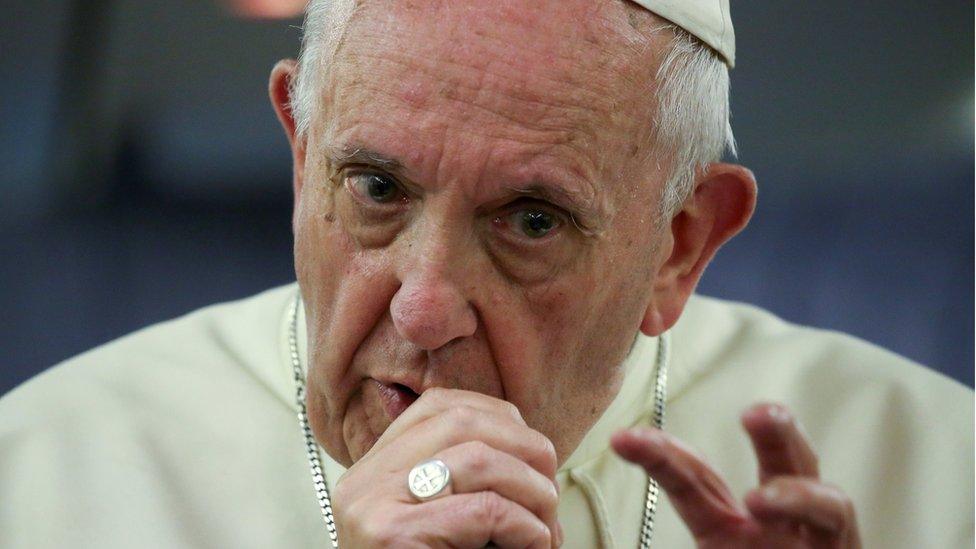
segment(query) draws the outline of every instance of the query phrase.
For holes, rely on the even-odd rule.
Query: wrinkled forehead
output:
[[[514,65],[521,63],[538,72],[560,73],[569,80],[594,75],[596,67],[603,67],[608,74],[612,71],[626,78],[637,78],[653,74],[653,48],[649,48],[649,30],[654,22],[664,23],[649,12],[625,0],[366,0],[359,0],[339,48],[378,49],[395,45],[395,50],[406,55],[428,55],[461,62],[469,53],[481,53],[486,64],[503,56]]]
[[[628,132],[630,127],[649,127],[653,117],[653,78],[659,58],[669,39],[668,33],[655,31],[664,23],[650,13],[621,0],[546,0],[529,2],[514,0],[411,0],[366,0],[359,2],[342,37],[330,71],[337,115],[373,109],[433,111],[432,116],[459,118],[463,108],[480,127],[547,131],[557,130],[567,134],[555,139],[578,144],[578,148],[602,147],[599,138]]]
[[[599,41],[605,33],[620,33],[626,29],[621,23],[628,23],[633,29],[636,25],[635,14],[648,12],[625,0],[494,0],[490,2],[478,0],[359,0],[355,4],[353,19],[378,23],[385,20],[398,24],[409,23],[413,24],[424,23],[444,29],[463,23],[462,31],[469,30],[476,35],[478,27],[492,27],[503,33],[507,30],[518,32],[537,31],[531,34],[519,34],[520,40],[528,44],[544,40],[549,36],[580,37],[587,42]],[[638,37],[630,34],[629,39]]]

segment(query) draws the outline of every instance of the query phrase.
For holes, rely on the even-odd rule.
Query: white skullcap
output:
[[[720,54],[730,68],[734,66],[735,58],[735,44],[734,31],[730,15],[729,0],[632,0],[637,4],[680,27],[701,40]]]

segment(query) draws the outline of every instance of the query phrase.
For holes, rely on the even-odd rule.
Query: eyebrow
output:
[[[514,186],[508,185],[502,189],[518,196],[530,197],[548,201],[566,210],[570,215],[572,221],[587,237],[600,233],[609,216],[605,203],[599,200],[596,191],[590,191],[590,186],[583,181],[565,181],[561,178],[562,183],[545,180],[536,180],[527,185]],[[405,166],[397,159],[359,145],[344,145],[329,148],[329,158],[336,163],[356,163],[378,167],[390,172],[402,174]]]
[[[329,154],[330,160],[336,162],[359,163],[378,166],[391,171],[402,171],[403,165],[396,159],[369,149],[363,147],[353,146],[339,146],[341,147],[329,148]]]

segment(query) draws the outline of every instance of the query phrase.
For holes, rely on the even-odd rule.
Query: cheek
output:
[[[383,252],[358,250],[341,226],[333,225],[330,231],[323,232],[305,252],[300,282],[306,306],[309,335],[309,351],[311,366],[333,386],[345,384],[344,376],[356,350],[389,311],[390,300],[398,285],[387,266],[387,260]]]
[[[377,291],[382,291],[385,268],[388,262],[382,250],[369,251],[364,249],[348,229],[348,224],[339,213],[342,190],[326,185],[321,185],[316,189],[311,189],[303,197],[295,229],[295,253],[296,274],[306,301],[310,318],[314,316],[322,320],[336,318],[340,306],[345,302],[375,295]]]
[[[585,255],[579,255],[567,268],[563,269],[548,281],[533,286],[524,292],[525,301],[529,304],[533,325],[540,327],[540,335],[548,345],[556,347],[553,351],[574,354],[586,343],[586,327],[589,323],[589,319],[597,312],[593,309],[599,304],[607,282],[606,273],[602,272],[600,262],[593,261]]]
[[[511,292],[491,310],[483,313],[506,398],[518,406],[528,424],[548,436],[553,442],[561,459],[566,459],[612,399],[619,385],[618,364],[626,352],[626,344],[619,341],[608,342],[613,319],[607,319],[601,303],[604,281],[592,274],[588,276],[566,276],[537,289]]]
[[[294,227],[294,250],[296,275],[300,284],[305,283],[302,287],[304,298],[309,299],[318,285],[305,282],[321,282],[321,278],[328,273],[324,266],[329,264],[329,258],[340,255],[343,247],[341,235],[335,230],[334,191],[326,186],[308,181],[304,187],[296,208]]]
[[[527,289],[520,289],[507,292],[496,291],[481,312],[494,349],[507,396],[517,404],[535,405],[544,400],[556,399],[578,376],[577,364],[581,350],[586,346],[588,337],[585,328],[592,303],[589,298],[597,291],[596,285],[587,277],[561,276],[556,279]]]
[[[316,437],[333,456],[360,455],[373,436],[367,428],[361,392],[361,375],[351,369],[353,358],[360,347],[388,312],[389,301],[396,288],[395,280],[388,274],[387,259],[381,250],[365,251],[358,247],[341,222],[325,214],[310,212],[312,202],[308,201],[298,216],[295,232],[295,253],[296,273],[304,301],[308,333],[309,393],[309,414]]]
[[[609,392],[613,389],[616,367],[627,354],[641,321],[647,284],[644,273],[631,264],[615,258],[594,258],[581,256],[573,268],[546,283],[535,286],[519,294],[515,299],[521,306],[511,308],[519,313],[495,319],[500,332],[508,332],[509,336],[498,336],[513,355],[530,351],[534,352],[535,372],[513,366],[506,377],[514,379],[534,378],[523,382],[527,392],[532,390],[532,383],[548,389],[533,399],[579,399],[590,393],[600,400],[601,388]]]

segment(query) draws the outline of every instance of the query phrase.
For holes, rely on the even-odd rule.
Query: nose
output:
[[[477,315],[458,287],[448,280],[436,266],[427,264],[411,271],[403,277],[401,286],[393,297],[390,307],[392,319],[399,335],[422,349],[429,351],[437,349],[456,339],[473,335],[477,327]]]

